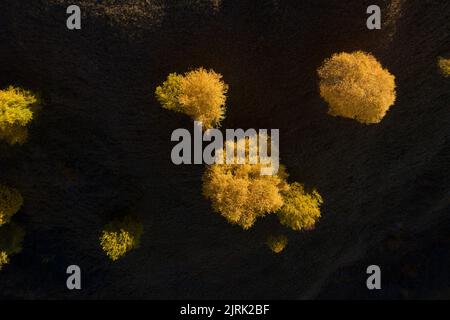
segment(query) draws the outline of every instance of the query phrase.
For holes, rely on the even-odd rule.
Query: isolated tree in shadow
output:
[[[326,59],[322,66],[318,70],[318,74],[320,78],[320,94],[329,105],[329,114],[354,119],[362,123],[367,124],[379,123],[383,118],[388,110],[394,103],[396,98],[395,87],[395,77],[386,70],[381,65],[371,54],[359,51],[351,53],[342,53],[334,54],[330,59]]]
[[[288,243],[288,238],[284,235],[280,235],[276,236],[269,236],[267,240],[267,245],[271,251],[275,253],[276,254],[280,253],[284,250]]]

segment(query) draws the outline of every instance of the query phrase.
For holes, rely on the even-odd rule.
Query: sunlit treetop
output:
[[[115,261],[124,256],[128,252],[138,247],[143,230],[142,224],[134,217],[128,216],[124,218],[115,220],[107,225],[102,232],[100,238],[100,244],[103,250],[112,261]]]
[[[11,86],[4,90],[0,90],[0,128],[4,129],[4,128],[15,125],[25,126],[32,120],[33,116],[33,112],[31,108],[37,101],[36,97],[30,92],[16,87]]]
[[[286,180],[287,176],[284,166],[281,165],[277,173],[273,175],[261,175],[261,169],[267,165],[259,163],[250,163],[250,156],[246,156],[244,164],[218,164],[218,163],[208,166],[203,176],[203,193],[206,198],[210,200],[214,211],[220,214],[224,217],[232,224],[238,225],[244,229],[248,229],[253,226],[258,217],[262,217],[266,215],[274,212],[281,208],[283,201],[280,191],[285,189],[287,186]],[[246,148],[247,152],[246,155],[250,155],[249,150],[250,145],[247,139]],[[219,157],[226,153],[226,149],[223,153],[219,152]]]
[[[11,145],[24,143],[26,140],[28,135],[28,131],[26,127],[33,118],[33,110],[37,103],[37,99],[31,92],[11,86],[4,90],[0,90],[0,139],[5,141]]]
[[[321,195],[315,190],[308,194],[300,183],[295,182],[289,185],[288,189],[283,191],[283,205],[279,211],[278,214],[279,219],[282,224],[296,231],[313,229],[321,214],[320,206],[324,203]]]
[[[226,94],[229,87],[222,81],[222,76],[212,70],[208,70],[199,68],[181,75],[174,73],[169,74],[166,81],[160,86],[156,87],[156,96],[163,108],[186,114],[196,121],[202,122],[205,129],[218,126],[223,118],[225,113]]]
[[[334,116],[339,116],[354,119],[365,124],[370,124],[379,123],[386,114],[388,110],[394,103],[396,98],[395,85],[395,78],[388,70],[384,69],[378,61],[371,54],[359,51],[351,53],[342,53],[334,54],[330,59],[326,59],[323,64],[318,70],[318,74],[320,78],[320,94],[329,105],[329,113]]]

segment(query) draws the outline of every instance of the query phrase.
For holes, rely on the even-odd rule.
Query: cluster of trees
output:
[[[354,119],[365,124],[370,124],[379,123],[383,118],[388,110],[394,103],[396,98],[395,85],[395,77],[382,67],[380,63],[370,54],[360,51],[350,53],[341,53],[335,54],[330,58],[325,60],[323,64],[318,70],[318,74],[320,78],[320,94],[329,105],[329,114]]]
[[[438,59],[438,65],[441,72],[445,77],[450,77],[450,58],[446,58],[440,57]]]
[[[19,88],[10,85],[7,89],[0,90],[0,139],[11,145],[22,144],[26,141],[28,135],[27,126],[33,119],[33,110],[36,106],[38,101],[35,95],[29,91]],[[0,185],[0,270],[9,262],[12,255],[19,253],[22,249],[22,244],[25,234],[22,228],[11,222],[12,217],[20,210],[23,205],[23,198],[20,192],[16,189],[4,185]]]
[[[320,207],[322,199],[315,189],[312,193],[307,193],[302,185],[295,182],[290,185],[287,181],[288,174],[282,164],[277,173],[272,175],[261,175],[262,163],[250,163],[248,156],[243,164],[234,163],[214,164],[207,167],[203,176],[203,195],[210,200],[214,211],[220,214],[232,224],[236,224],[244,229],[248,229],[252,227],[257,219],[273,213],[277,214],[281,223],[286,226],[298,231],[311,229],[320,217]],[[247,152],[249,154],[249,139],[244,136]],[[234,154],[235,160],[238,155]]]
[[[100,244],[102,249],[111,260],[115,261],[124,256],[128,251],[138,248],[143,231],[143,227],[140,221],[136,217],[130,216],[126,216],[122,218],[114,220],[107,225],[105,227],[100,236]]]
[[[309,192],[298,182],[288,183],[286,169],[282,165],[275,175],[261,175],[261,163],[251,163],[247,158],[245,164],[215,164],[208,166],[203,176],[203,195],[211,201],[213,209],[227,219],[230,223],[238,225],[245,229],[251,228],[259,217],[274,213],[278,215],[280,223],[296,231],[312,229],[321,215],[320,208],[324,200],[316,190]],[[370,54],[359,51],[351,53],[339,53],[326,60],[318,70],[320,81],[320,93],[330,106],[330,114],[354,119],[367,124],[380,122],[395,101],[395,78]],[[202,122],[205,128],[218,127],[225,114],[225,105],[228,86],[222,79],[222,75],[210,70],[200,68],[181,74],[171,73],[162,85],[157,87],[155,93],[163,108],[186,114],[194,120]],[[0,138],[12,145],[25,142],[27,135],[27,125],[32,121],[34,109],[38,102],[37,97],[28,91],[11,86],[0,92]],[[103,230],[100,237],[101,248],[111,260],[115,261],[131,250],[138,247],[143,230],[142,225],[136,218],[126,217],[111,222]],[[4,186],[0,186],[0,225],[7,224],[24,203],[19,191]],[[0,252],[0,265],[7,263],[10,255],[19,251],[21,237],[10,237],[14,229],[18,235],[23,234],[12,224],[2,234]],[[267,243],[273,252],[281,252],[287,244],[287,237],[271,237]],[[445,75],[449,74],[449,61],[441,58],[438,64]]]
[[[303,186],[298,183],[289,184],[285,167],[281,165],[276,174],[270,175],[261,175],[262,167],[267,165],[257,161],[251,161],[249,154],[260,155],[259,149],[250,153],[250,148],[259,148],[257,144],[251,144],[248,137],[243,137],[243,141],[226,141],[224,147],[220,152],[225,157],[228,144],[245,145],[246,149],[246,156],[242,164],[237,161],[238,154],[234,154],[235,161],[231,163],[216,163],[207,167],[202,179],[204,196],[211,201],[213,210],[221,215],[229,222],[245,229],[251,228],[258,218],[274,213],[278,214],[280,222],[294,230],[310,230],[320,217],[321,196],[315,190],[310,193],[306,192]],[[203,122],[206,128],[218,126],[225,113],[226,94],[228,87],[222,80],[222,76],[212,70],[207,70],[200,68],[181,75],[174,73],[170,74],[162,85],[156,88],[156,97],[161,104],[163,108],[187,114],[194,120]],[[287,238],[277,238],[268,246],[276,253],[282,252],[287,243]],[[268,138],[258,136],[255,141]]]

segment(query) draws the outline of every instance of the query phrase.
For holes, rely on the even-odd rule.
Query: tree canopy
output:
[[[158,100],[161,104],[163,108],[186,114],[196,121],[202,122],[205,128],[209,128],[217,126],[223,118],[225,113],[226,94],[229,87],[222,81],[222,76],[212,70],[207,70],[203,68],[199,68],[181,75],[174,73],[169,74],[166,81],[162,85],[157,87],[155,92]]]
[[[340,116],[353,119],[365,124],[370,124],[379,123],[383,118],[388,110],[394,103],[396,98],[395,87],[395,78],[388,70],[384,69],[378,61],[371,54],[360,51],[350,53],[341,53],[335,54],[330,58],[325,60],[323,64],[318,70],[318,74],[320,78],[320,94],[329,105],[329,113],[334,116]]]

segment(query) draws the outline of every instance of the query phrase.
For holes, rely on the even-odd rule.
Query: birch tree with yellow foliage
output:
[[[138,247],[143,230],[142,224],[134,217],[127,216],[123,218],[114,220],[105,227],[100,236],[100,244],[102,249],[111,260],[115,261],[121,258],[128,252]]]
[[[244,229],[248,229],[253,226],[257,218],[262,217],[281,208],[283,201],[280,190],[286,188],[286,174],[283,166],[280,166],[277,175],[261,175],[261,170],[262,166],[267,166],[256,159],[250,160],[250,154],[258,157],[259,153],[254,150],[251,151],[250,148],[258,148],[257,144],[252,144],[247,137],[235,141],[226,141],[224,148],[217,156],[224,159],[223,164],[217,163],[212,165],[207,168],[203,176],[203,193],[206,198],[211,200],[213,209],[227,219],[230,223],[238,225]],[[226,155],[227,150],[235,150],[237,145],[244,142],[246,151],[244,163],[238,164],[237,154],[233,154],[233,163],[225,163]],[[265,136],[259,136],[257,141],[261,141],[268,138]],[[234,146],[227,148],[227,144],[234,144]]]
[[[186,114],[194,120],[201,122],[206,129],[218,126],[224,117],[225,111],[226,94],[229,87],[223,81],[221,75],[211,70],[207,70],[203,68],[199,68],[181,75],[176,73],[171,73],[163,84],[157,87],[155,93],[158,100],[161,104],[163,108]]]
[[[359,51],[351,53],[341,53],[335,54],[330,58],[325,60],[323,64],[318,70],[318,74],[320,78],[320,94],[329,105],[329,114],[357,120],[358,121],[365,124],[372,124],[379,123],[384,117],[389,109],[394,103],[396,99],[395,84],[395,77],[377,61],[375,57],[368,53]]]
[[[315,226],[316,222],[321,216],[320,206],[322,205],[323,200],[320,194],[315,189],[310,193],[305,192],[304,186],[297,182],[290,184],[287,190],[283,191],[283,205],[278,212],[278,216],[281,223],[282,224],[296,231],[305,230],[310,230]]]

